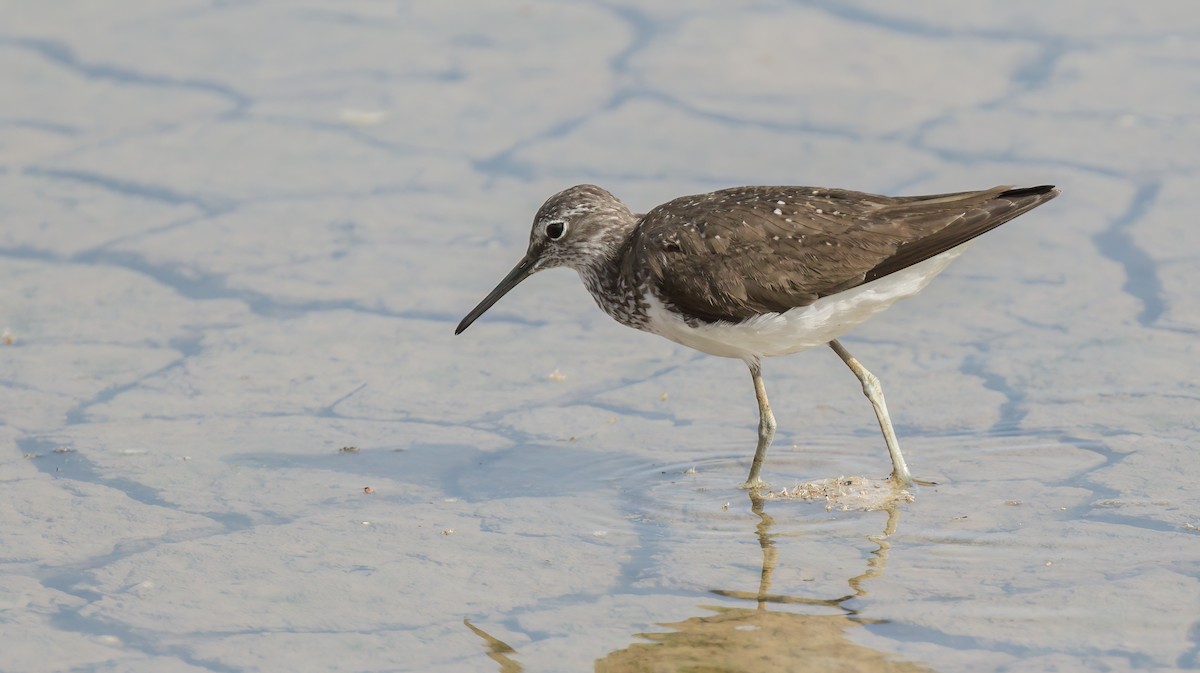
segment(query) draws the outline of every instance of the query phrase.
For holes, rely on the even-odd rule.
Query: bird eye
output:
[[[546,225],[545,232],[547,237],[551,240],[558,240],[564,235],[566,228],[565,223],[560,221],[552,221]]]

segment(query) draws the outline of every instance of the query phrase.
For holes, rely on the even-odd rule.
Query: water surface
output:
[[[1163,671],[1200,668],[1200,546],[1196,476],[1200,229],[1196,228],[1200,15],[1189,2],[948,2],[598,3],[154,2],[9,4],[0,30],[0,298],[0,476],[0,671],[647,671],[652,670]],[[916,476],[937,482],[894,508],[863,513],[796,501],[754,501],[739,489],[755,443],[756,409],[746,368],[620,327],[598,311],[571,272],[544,273],[521,286],[461,337],[452,328],[522,254],[532,214],[548,194],[583,181],[603,184],[639,212],[676,196],[739,184],[797,183],[906,194],[1053,182],[1064,196],[986,236],[924,292],[860,328],[845,345],[882,379],[905,454]],[[887,474],[887,454],[858,383],[827,348],[764,364],[779,431],[764,474],[778,488],[821,477]]]

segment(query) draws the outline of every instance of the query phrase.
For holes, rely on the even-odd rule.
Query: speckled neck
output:
[[[622,261],[631,235],[637,223],[637,217],[626,218],[616,219],[607,227],[603,239],[599,241],[601,249],[584,263],[577,267],[581,280],[599,307],[607,314],[621,324],[638,329],[646,329],[648,307],[645,301],[646,286],[629,273]]]

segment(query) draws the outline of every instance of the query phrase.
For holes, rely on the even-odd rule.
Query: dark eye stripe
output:
[[[562,237],[565,232],[565,223],[559,221],[555,221],[547,224],[545,229],[547,237],[552,240],[556,240]]]

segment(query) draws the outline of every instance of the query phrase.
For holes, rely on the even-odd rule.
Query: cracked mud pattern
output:
[[[1200,14],[1185,0],[1162,0],[1153,11],[1126,2],[924,2],[600,3],[128,2],[9,3],[0,33],[0,481],[0,671],[498,671],[786,670],[1159,671],[1200,669],[1200,519],[1196,363],[1200,361],[1200,228],[1193,225],[1200,154]],[[1064,190],[1060,199],[987,235],[924,292],[860,328],[845,343],[882,381],[913,474],[937,483],[882,511],[847,511],[790,499],[754,500],[738,489],[754,446],[757,408],[742,363],[702,356],[609,321],[568,271],[538,275],[457,338],[452,327],[523,253],[532,214],[547,195],[576,182],[600,183],[640,211],[679,195],[740,184],[797,183],[905,194],[1053,182]],[[776,488],[849,474],[885,477],[888,457],[858,384],[831,353],[817,351],[763,363],[779,429],[764,474]]]

